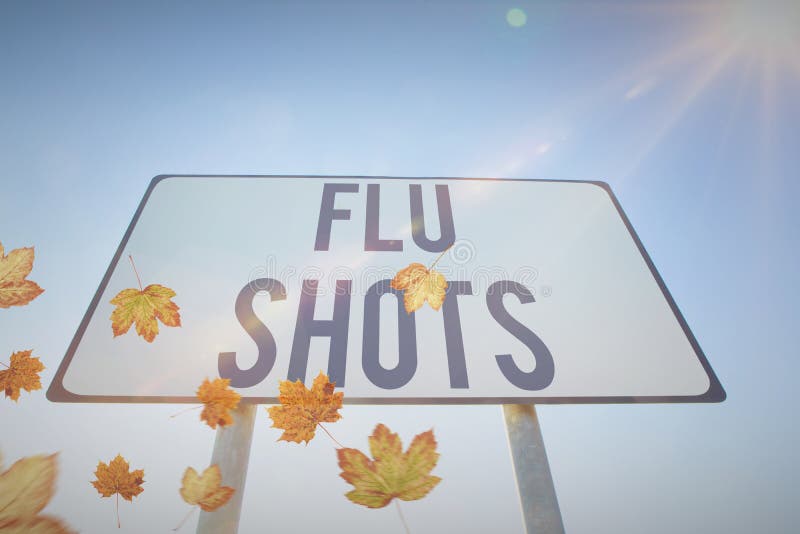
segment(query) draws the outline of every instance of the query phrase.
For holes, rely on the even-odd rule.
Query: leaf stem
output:
[[[121,528],[121,525],[119,515],[119,493],[117,493],[116,496],[116,515],[118,524],[118,528]]]
[[[176,527],[171,530],[175,531],[179,530],[194,512],[197,508],[196,506],[193,506],[184,517]]]
[[[410,530],[407,524],[401,507],[398,499],[396,497],[394,500],[397,510],[406,533],[410,534]]]
[[[336,443],[339,447],[340,448],[345,448],[337,439],[333,437],[333,436],[321,423],[317,423],[318,426],[329,436],[332,441]]]
[[[141,291],[143,291],[143,289],[140,277],[131,254],[129,254],[129,259],[133,268],[135,274]]]
[[[199,409],[203,407],[202,405],[198,406],[194,406],[180,411],[170,416],[170,418],[174,418],[175,417],[191,411]]]
[[[442,251],[429,267],[428,270],[432,270],[436,265],[442,258],[446,252],[450,250],[451,247],[452,249],[453,243],[451,243],[447,248]]]

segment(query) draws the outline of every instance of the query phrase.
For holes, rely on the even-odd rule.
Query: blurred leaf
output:
[[[221,486],[222,475],[219,466],[215,464],[206,469],[200,475],[191,467],[187,468],[182,479],[181,496],[189,505],[198,505],[203,511],[210,512],[216,510],[228,502],[234,493],[234,488],[226,486]]]

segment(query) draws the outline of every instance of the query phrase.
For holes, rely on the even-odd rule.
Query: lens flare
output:
[[[800,55],[800,2],[789,0],[741,0],[729,4],[723,13],[720,22],[720,30],[723,37],[738,44],[746,52],[760,54],[787,54]]]
[[[506,17],[507,22],[510,26],[515,27],[521,27],[525,25],[527,21],[527,15],[522,9],[518,8],[512,8],[507,12]]]

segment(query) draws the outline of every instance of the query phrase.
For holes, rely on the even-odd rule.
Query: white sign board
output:
[[[327,372],[345,394],[345,402],[369,404],[713,402],[724,400],[724,391],[607,184],[597,182],[349,177],[243,177],[159,176],[150,185],[47,393],[50,400],[73,402],[196,402],[195,391],[204,378],[226,377],[249,402],[275,403],[280,380],[299,378],[309,383],[321,371]],[[112,298],[123,289],[139,287],[128,256],[133,256],[144,286],[155,283],[173,288],[182,326],[163,327],[152,343],[135,334],[135,328],[115,338],[111,327]],[[409,315],[403,308],[403,292],[392,289],[389,280],[410,263],[430,264],[444,251],[435,268],[449,281],[444,303],[438,311],[427,305]]]

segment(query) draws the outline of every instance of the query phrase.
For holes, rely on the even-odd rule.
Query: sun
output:
[[[800,84],[800,0],[674,0],[648,1],[631,0],[618,3],[579,3],[581,12],[597,18],[604,18],[624,27],[634,27],[646,19],[646,23],[669,37],[668,43],[642,53],[634,63],[614,72],[594,86],[590,93],[579,93],[567,103],[559,103],[557,111],[573,117],[578,114],[573,110],[586,110],[589,114],[603,102],[631,102],[631,109],[643,110],[642,105],[634,106],[634,101],[655,98],[648,110],[648,124],[645,132],[637,138],[616,174],[618,180],[623,181],[635,175],[639,167],[684,118],[697,110],[694,106],[714,88],[716,94],[727,96],[728,113],[720,125],[720,144],[724,144],[729,132],[737,127],[737,121],[750,111],[757,122],[752,129],[760,163],[764,165],[763,177],[772,174],[770,148],[782,119],[781,108],[797,105],[797,88]],[[490,171],[472,174],[513,174],[531,165],[559,142],[551,132],[541,135],[536,134],[508,151],[514,156],[504,155],[501,164],[492,166]],[[640,41],[631,41],[631,46],[639,47]],[[566,3],[564,9],[579,9]]]
[[[662,17],[665,24],[673,24],[677,27],[683,26],[688,32],[674,50],[668,50],[664,67],[671,63],[713,60],[723,58],[727,61],[746,61],[758,63],[778,63],[790,70],[800,66],[800,0],[711,0],[685,3],[665,3],[657,11],[657,16]],[[795,72],[800,76],[800,68]],[[662,64],[655,60],[654,65]]]
[[[800,2],[793,0],[740,0],[721,5],[718,22],[718,31],[721,39],[725,39],[739,48],[740,52],[758,57],[770,57],[781,56],[788,60],[796,60],[800,53]]]
[[[671,98],[659,118],[653,122],[650,134],[640,147],[632,153],[628,166],[621,174],[630,177],[646,157],[692,108],[697,99],[723,78],[730,84],[726,89],[737,95],[730,117],[736,117],[739,107],[759,108],[761,145],[767,146],[774,135],[775,123],[788,94],[793,94],[792,84],[800,83],[800,0],[710,0],[702,1],[628,4],[630,12],[648,13],[675,32],[674,44],[649,57],[638,67],[620,78],[625,81],[623,96],[627,101],[643,98],[667,79],[673,81]]]

